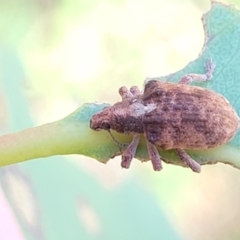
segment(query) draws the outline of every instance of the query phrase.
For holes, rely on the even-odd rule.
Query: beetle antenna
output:
[[[115,139],[115,138],[111,132],[109,128],[108,130],[107,130],[110,135],[112,139],[117,145],[119,148],[120,152],[122,152],[122,148],[125,148],[130,144],[126,143],[121,143]]]

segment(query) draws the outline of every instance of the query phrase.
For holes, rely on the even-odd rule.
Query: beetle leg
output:
[[[133,86],[130,88],[130,92],[131,92],[133,96],[137,96],[141,94],[141,93],[138,87],[137,86]]]
[[[191,73],[183,76],[179,82],[181,84],[190,84],[192,82],[202,82],[210,80],[212,78],[213,72],[215,68],[215,65],[211,58],[206,62],[205,67],[206,74],[193,74]]]
[[[157,149],[155,145],[151,143],[147,140],[147,146],[149,157],[152,163],[153,167],[154,170],[156,171],[160,171],[162,169],[162,165],[160,156]]]
[[[123,101],[127,99],[129,99],[133,97],[133,94],[126,88],[128,87],[123,86],[119,89],[119,93],[122,98]]]
[[[122,100],[130,99],[130,98],[140,95],[141,93],[138,87],[136,86],[132,86],[130,89],[130,91],[124,86],[119,89],[119,93],[122,98]]]
[[[182,149],[175,149],[177,153],[181,160],[185,162],[187,166],[191,168],[192,170],[193,171],[199,173],[201,170],[201,165],[198,163],[193,159]]]
[[[137,134],[133,136],[133,138],[131,142],[128,146],[124,151],[122,154],[122,159],[121,166],[124,168],[129,168],[132,160],[135,155],[137,148],[139,142],[140,136],[141,135]]]

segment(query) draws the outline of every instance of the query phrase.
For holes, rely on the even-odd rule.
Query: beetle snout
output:
[[[96,131],[100,131],[101,129],[98,125],[98,123],[97,125],[95,121],[92,120],[94,119],[91,119],[90,122],[90,128]]]
[[[111,120],[110,114],[111,116],[111,111],[109,111],[109,108],[105,108],[104,110],[98,113],[94,114],[90,120],[90,128],[96,131],[105,130],[109,130],[111,127],[111,123],[110,118]]]

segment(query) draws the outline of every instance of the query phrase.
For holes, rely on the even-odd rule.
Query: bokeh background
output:
[[[188,62],[197,58],[203,46],[204,34],[201,19],[202,14],[209,10],[211,3],[207,0],[104,0],[0,0],[0,129],[2,134],[17,131],[63,118],[85,102],[101,101],[114,102],[119,100],[118,91],[119,86],[142,85],[146,77],[162,76],[183,68]],[[187,169],[166,164],[160,173],[153,171],[150,163],[133,162],[129,171],[120,168],[120,158],[116,158],[105,165],[93,159],[82,156],[73,155],[44,158],[0,168],[0,239],[9,240],[77,240],[81,239],[122,240],[146,240],[181,240],[213,240],[240,239],[240,171],[229,166],[221,164],[202,167],[202,174],[196,174]],[[221,2],[234,4],[240,8],[239,0]]]

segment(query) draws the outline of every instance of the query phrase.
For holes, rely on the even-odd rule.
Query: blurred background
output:
[[[119,100],[118,88],[123,85],[130,86],[135,85],[142,86],[146,77],[162,76],[176,71],[184,67],[188,62],[197,58],[203,46],[204,34],[201,19],[202,14],[210,9],[209,0],[107,0],[103,1],[97,0],[0,0],[0,126],[1,134],[17,131],[63,118],[85,102],[102,101],[113,103]],[[164,164],[164,169],[159,173],[153,171],[150,163],[133,162],[129,170],[120,169],[120,157],[110,161],[105,165],[84,156],[72,155],[38,159],[0,169],[0,239],[9,240],[77,240],[82,239],[121,240],[145,239],[156,240],[164,239],[171,240],[213,240],[240,239],[240,171],[229,166],[221,164],[203,167],[201,174],[195,174],[188,169]],[[239,0],[221,2],[234,4],[240,8]]]

